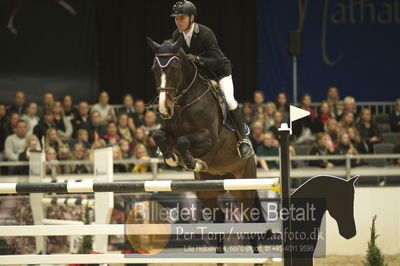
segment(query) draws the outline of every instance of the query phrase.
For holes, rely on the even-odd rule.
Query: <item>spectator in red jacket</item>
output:
[[[324,132],[325,126],[327,122],[331,117],[330,112],[331,114],[330,106],[328,102],[326,101],[322,101],[319,107],[318,114],[318,115],[316,118],[313,123],[312,129],[313,133],[317,133]]]

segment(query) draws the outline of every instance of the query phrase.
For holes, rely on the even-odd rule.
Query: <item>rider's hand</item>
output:
[[[187,54],[186,56],[188,60],[196,64],[199,63],[199,57],[192,54]]]

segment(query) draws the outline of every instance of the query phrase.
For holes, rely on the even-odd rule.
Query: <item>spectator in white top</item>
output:
[[[276,107],[275,103],[271,102],[267,102],[265,106],[265,111],[266,109],[265,116],[266,119],[265,124],[265,129],[267,129],[274,125],[274,114],[276,110]]]
[[[116,116],[114,108],[110,105],[108,104],[109,100],[109,96],[107,92],[104,91],[100,93],[99,98],[99,103],[95,104],[92,109],[92,112],[96,111],[99,112],[101,120],[101,124],[103,125],[107,125],[109,123],[108,122],[112,121],[116,122]]]
[[[18,161],[19,154],[24,151],[24,150],[26,146],[27,128],[27,124],[24,120],[19,120],[16,128],[15,133],[7,137],[5,143],[5,154],[6,158],[10,161]]]
[[[37,103],[33,102],[30,102],[27,106],[26,112],[21,118],[21,120],[23,120],[27,122],[27,124],[28,130],[27,135],[31,135],[33,132],[34,127],[39,123],[40,119],[37,114],[38,112],[38,108]]]
[[[356,121],[358,117],[356,103],[355,98],[354,98],[350,96],[348,96],[343,99],[344,106],[343,114],[350,112],[354,114],[354,121]]]

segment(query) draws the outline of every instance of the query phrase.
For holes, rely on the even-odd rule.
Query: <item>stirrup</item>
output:
[[[240,157],[246,159],[250,157],[250,156],[254,154],[254,151],[251,142],[248,138],[241,138],[237,143],[237,151]],[[240,147],[243,144],[247,145],[246,144],[250,147],[250,151],[243,155],[241,154]]]

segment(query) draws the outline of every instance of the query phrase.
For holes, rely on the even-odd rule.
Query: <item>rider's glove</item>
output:
[[[192,54],[187,54],[186,56],[188,60],[196,64],[198,64],[200,60],[200,59],[199,57]]]

